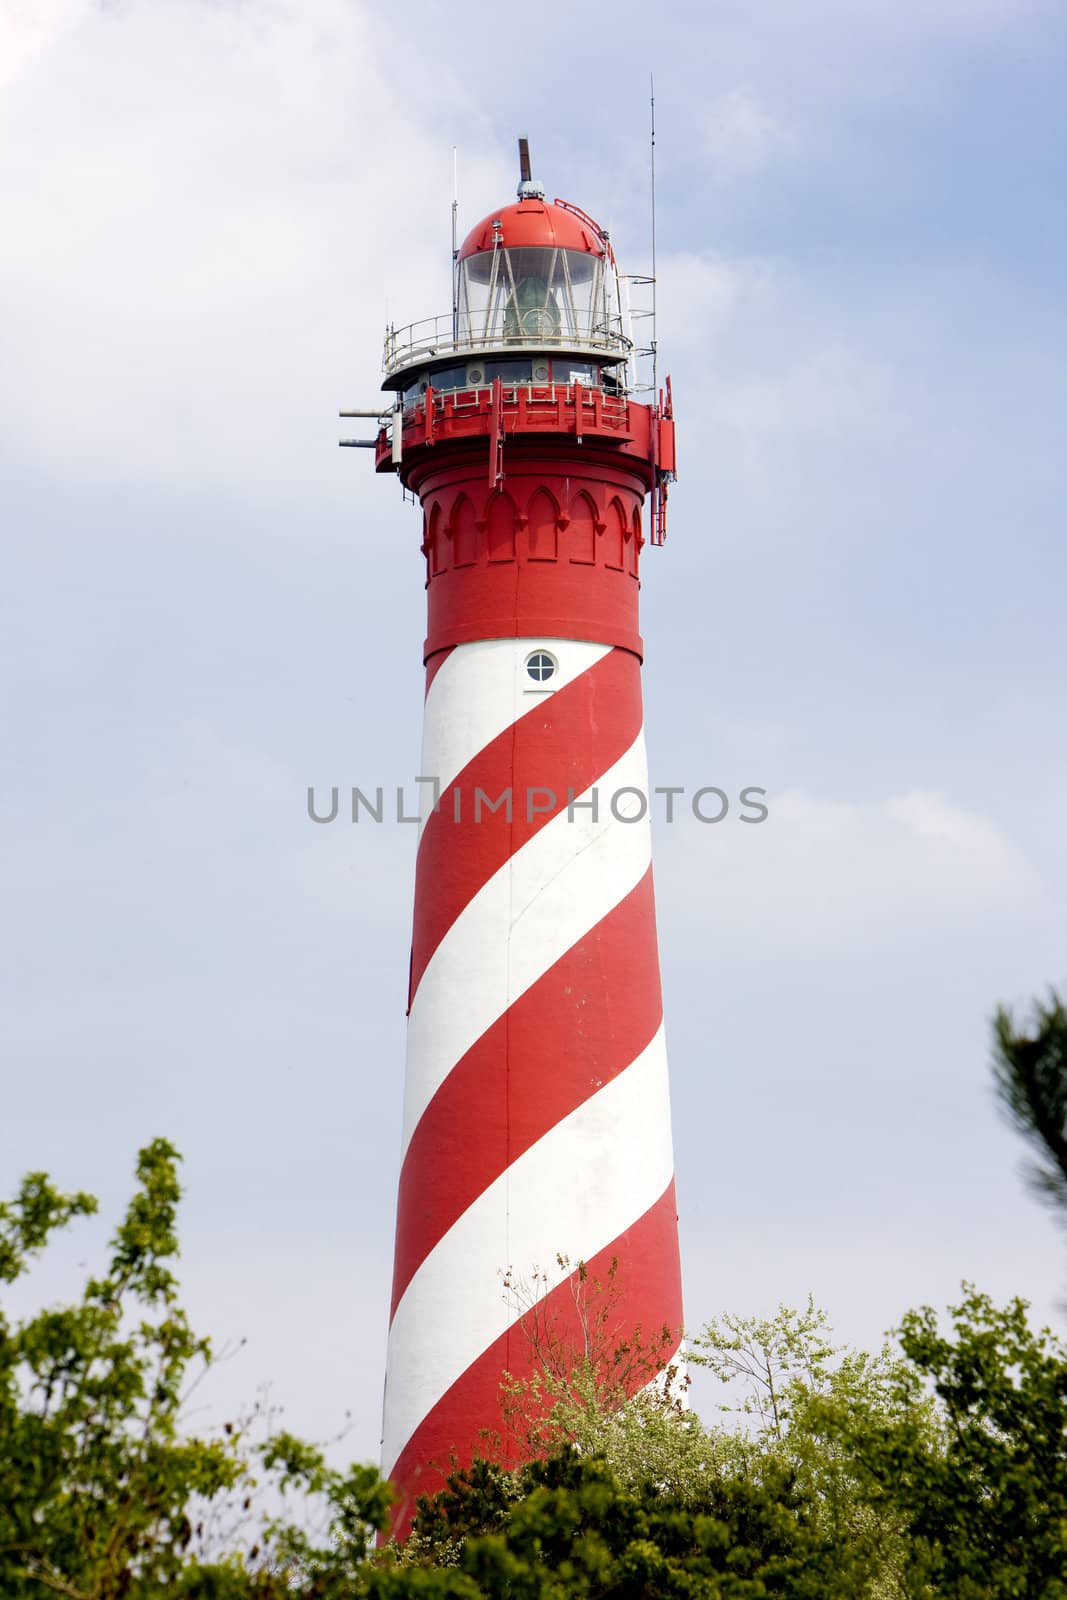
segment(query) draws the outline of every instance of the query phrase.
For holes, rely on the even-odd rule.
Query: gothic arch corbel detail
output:
[[[426,559],[426,579],[427,585],[436,574],[443,570],[440,555],[443,515],[440,501],[434,501],[426,519],[426,529],[422,549]]]
[[[526,509],[526,537],[527,559],[531,561],[554,561],[558,559],[560,523],[560,508],[554,495],[545,486],[537,488],[529,500]]]
[[[599,517],[597,507],[591,495],[581,489],[571,498],[571,509],[570,530],[566,545],[567,554],[571,563],[593,565],[597,560],[596,541],[596,528]]]
[[[481,542],[475,506],[467,495],[461,494],[454,503],[448,531],[450,536],[452,563],[455,567],[467,567],[476,563]]]
[[[482,522],[486,550],[489,563],[509,562],[515,560],[515,537],[519,521],[514,503],[507,491],[495,489],[487,495]]]
[[[619,497],[614,495],[607,508],[604,544],[604,564],[613,570],[622,571],[626,565],[626,544],[630,534],[626,512]]]
[[[433,500],[425,506],[423,520],[423,535],[420,550],[424,555],[428,556],[441,514],[440,502]]]

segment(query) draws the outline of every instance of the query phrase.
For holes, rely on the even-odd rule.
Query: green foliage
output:
[[[756,1422],[755,1436],[765,1441],[783,1441],[794,1409],[806,1395],[827,1385],[837,1350],[829,1341],[828,1316],[810,1300],[804,1311],[781,1306],[773,1318],[746,1318],[729,1313],[706,1324],[701,1334],[692,1341],[690,1361],[708,1368],[724,1383],[740,1390],[739,1396],[719,1409],[725,1412],[734,1411]]]
[[[602,1457],[623,1490],[655,1492],[694,1507],[729,1490],[738,1505],[748,1496],[779,1492],[784,1483],[803,1499],[812,1528],[834,1548],[849,1548],[854,1590],[877,1600],[895,1600],[903,1594],[903,1517],[894,1507],[872,1505],[859,1496],[856,1473],[845,1452],[819,1428],[815,1402],[825,1398],[849,1409],[861,1404],[877,1415],[894,1406],[896,1361],[886,1349],[875,1357],[834,1346],[825,1314],[809,1302],[804,1311],[781,1307],[773,1318],[724,1317],[711,1323],[690,1343],[689,1364],[709,1367],[731,1391],[720,1411],[731,1414],[731,1425],[708,1428],[683,1404],[688,1381],[674,1365],[660,1381],[648,1383],[662,1356],[652,1347],[653,1366],[639,1373],[647,1386],[629,1401],[615,1374],[631,1376],[633,1353],[642,1343],[629,1338],[614,1348],[609,1337],[618,1290],[614,1272],[602,1283],[593,1283],[579,1272],[573,1283],[581,1342],[563,1340],[533,1302],[522,1320],[541,1365],[535,1379],[506,1387],[513,1436],[523,1438],[530,1453],[558,1450],[564,1441],[575,1444],[583,1457]],[[929,1408],[921,1403],[916,1415],[924,1418]]]
[[[286,1513],[269,1519],[264,1526],[264,1541],[268,1555],[258,1570],[248,1592],[258,1600],[273,1600],[274,1595],[299,1596],[307,1600],[343,1600],[364,1593],[361,1577],[376,1534],[385,1531],[393,1496],[390,1486],[382,1480],[376,1467],[354,1464],[345,1471],[329,1468],[320,1450],[286,1433],[273,1438],[262,1453],[264,1465],[279,1471],[282,1491],[295,1489],[301,1498],[316,1497],[326,1508],[325,1525],[312,1531],[287,1508]]]
[[[729,1460],[739,1469],[763,1477],[768,1471],[789,1472],[809,1496],[819,1525],[827,1537],[849,1545],[861,1567],[868,1593],[879,1600],[893,1600],[904,1594],[905,1543],[902,1514],[889,1503],[873,1504],[861,1494],[852,1457],[822,1427],[823,1406],[842,1413],[886,1417],[897,1414],[900,1364],[886,1346],[876,1356],[835,1345],[827,1316],[810,1298],[804,1309],[781,1306],[772,1318],[747,1318],[728,1314],[707,1324],[691,1346],[690,1361],[709,1368],[727,1388],[730,1398],[719,1408],[742,1425],[718,1436]],[[908,1411],[919,1430],[929,1429],[928,1408],[922,1403]]]
[[[632,1434],[638,1415],[653,1426],[661,1414],[683,1413],[683,1396],[688,1381],[672,1358],[683,1331],[664,1326],[650,1332],[624,1323],[618,1259],[613,1258],[603,1279],[591,1277],[586,1265],[561,1255],[556,1262],[569,1276],[572,1317],[560,1320],[548,1312],[547,1276],[537,1272],[529,1282],[507,1272],[503,1284],[535,1364],[532,1377],[518,1379],[506,1373],[502,1387],[504,1433],[512,1458],[516,1452],[524,1458],[552,1455],[568,1444],[608,1454],[616,1470],[626,1475],[627,1449],[612,1453],[611,1419],[618,1419],[622,1433]],[[499,1442],[487,1437],[488,1450]]]
[[[379,1572],[368,1582],[367,1594],[393,1598],[419,1594],[509,1600],[621,1600],[684,1597],[690,1600],[766,1600],[771,1595],[807,1600],[860,1600],[867,1593],[861,1564],[849,1546],[825,1536],[810,1497],[787,1472],[771,1471],[760,1481],[736,1475],[709,1476],[698,1495],[675,1495],[648,1481],[635,1488],[624,1487],[606,1463],[569,1447],[550,1459],[531,1462],[511,1481],[498,1469],[454,1474],[444,1495],[422,1505],[415,1526],[429,1564],[438,1548],[447,1548],[456,1567],[428,1566],[441,1587],[417,1587],[414,1568]]]
[[[1053,990],[1047,1004],[1036,1003],[1029,1029],[1018,1029],[1009,1011],[999,1008],[993,1023],[994,1046],[993,1073],[997,1095],[1009,1119],[1026,1140],[1037,1158],[1026,1168],[1029,1184],[1042,1200],[1060,1210],[1067,1221],[1067,1012],[1059,995]]]
[[[828,1435],[839,1442],[855,1465],[860,1494],[904,1517],[911,1577],[930,1586],[925,1592],[967,1600],[1067,1600],[1067,1348],[1047,1331],[1033,1332],[1020,1299],[1001,1309],[967,1285],[964,1300],[951,1310],[951,1332],[941,1332],[936,1313],[928,1307],[907,1314],[898,1335],[906,1361],[899,1369],[897,1405],[887,1412],[860,1405],[826,1408],[822,1420]],[[922,1412],[932,1392],[934,1427]]]
[[[369,1537],[386,1522],[390,1492],[371,1467],[333,1473],[314,1449],[282,1435],[254,1450],[238,1425],[227,1424],[215,1438],[197,1438],[180,1426],[183,1397],[211,1363],[210,1342],[195,1335],[180,1304],[172,1264],[178,1253],[177,1210],[180,1193],[175,1149],[158,1139],[140,1152],[137,1189],[112,1240],[107,1270],[86,1283],[80,1302],[44,1310],[15,1325],[0,1311],[0,1595],[9,1600],[56,1594],[79,1600],[152,1600],[169,1593],[210,1600],[231,1600],[287,1594],[343,1551],[347,1580],[367,1552]],[[0,1280],[16,1283],[56,1230],[97,1209],[92,1196],[60,1194],[43,1174],[30,1174],[12,1203],[0,1206]],[[231,1536],[258,1488],[294,1485],[326,1502],[329,1540],[324,1558],[298,1524],[268,1521],[250,1551],[231,1547],[221,1559],[210,1560],[203,1533],[212,1511],[229,1518]]]
[[[374,1548],[387,1523],[392,1492],[373,1467],[332,1468],[320,1447],[246,1418],[201,1438],[182,1425],[184,1397],[212,1366],[211,1346],[192,1331],[177,1295],[177,1153],[162,1140],[140,1152],[135,1194],[112,1240],[105,1270],[87,1282],[80,1300],[15,1321],[0,1313],[0,1596],[8,1600],[54,1595],[89,1600],[656,1600],[1067,1600],[1067,1349],[1049,1333],[1031,1330],[1022,1301],[1000,1308],[970,1288],[945,1329],[928,1307],[905,1316],[896,1348],[871,1355],[836,1347],[823,1311],[783,1307],[771,1318],[720,1317],[693,1340],[689,1358],[723,1381],[727,1422],[707,1428],[684,1405],[680,1373],[624,1399],[674,1345],[674,1330],[616,1340],[614,1269],[601,1284],[576,1274],[577,1350],[560,1338],[532,1300],[523,1316],[543,1362],[536,1382],[506,1385],[505,1404],[535,1458],[515,1473],[486,1460],[454,1474],[435,1500],[421,1502],[410,1539]],[[96,1209],[91,1196],[60,1194],[43,1174],[31,1174],[0,1212],[0,1283],[18,1282],[54,1233]]]
[[[45,1590],[103,1600],[131,1592],[131,1571],[160,1586],[174,1577],[193,1532],[188,1512],[195,1495],[212,1496],[236,1483],[241,1469],[232,1452],[220,1443],[178,1437],[177,1420],[183,1378],[190,1362],[208,1360],[209,1345],[195,1337],[180,1306],[167,1260],[176,1253],[177,1154],[162,1140],[144,1149],[137,1164],[140,1187],[112,1242],[110,1263],[103,1277],[90,1279],[79,1305],[42,1312],[15,1329],[0,1323],[0,1591],[13,1600]],[[61,1196],[39,1175],[32,1175],[3,1215],[3,1277],[15,1282],[55,1228],[96,1208],[87,1195]]]
[[[46,1244],[52,1232],[64,1226],[74,1217],[92,1214],[98,1209],[95,1197],[82,1193],[66,1197],[54,1189],[45,1173],[30,1173],[25,1178],[13,1203],[0,1202],[0,1282],[13,1283],[22,1275],[30,1261]]]

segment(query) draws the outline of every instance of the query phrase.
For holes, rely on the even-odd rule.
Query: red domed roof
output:
[[[459,251],[459,260],[494,249],[493,222],[501,223],[501,243],[508,248],[532,247],[568,249],[599,257],[606,256],[605,245],[597,225],[574,210],[536,198],[524,198],[489,214],[470,231]]]

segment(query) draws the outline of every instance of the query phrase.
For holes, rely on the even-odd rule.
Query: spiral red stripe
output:
[[[654,1036],[663,1018],[658,965],[647,960],[648,938],[654,936],[655,915],[651,867],[633,891],[511,1006],[458,1062],[421,1117],[407,1149],[400,1179],[392,1312],[422,1260],[483,1190],[561,1119],[633,1062]]]
[[[616,648],[558,692],[535,699],[533,705],[474,757],[442,792],[438,808],[426,821],[418,853],[409,1005],[434,950],[464,906],[493,873],[566,804],[569,791],[580,796],[624,754],[641,730],[640,696],[634,692],[639,667],[633,655]],[[478,790],[494,804],[509,789],[512,796],[511,812],[474,803]],[[605,793],[598,801],[607,809],[611,797]],[[550,794],[556,803],[548,810]]]
[[[425,673],[424,696],[428,694],[434,679],[452,652],[453,647],[448,647],[437,651],[429,657],[425,665]]]
[[[510,1464],[522,1457],[522,1441],[506,1437],[501,1378],[505,1373],[516,1379],[530,1378],[539,1364],[530,1339],[519,1317],[464,1371],[422,1421],[391,1468],[390,1475],[401,1496],[394,1510],[394,1531],[401,1537],[407,1532],[419,1495],[432,1494],[442,1486],[453,1464],[467,1465],[475,1454],[495,1456]],[[640,1329],[645,1346],[659,1346],[654,1368],[666,1367],[679,1348],[682,1315],[675,1190],[673,1179],[663,1194],[635,1222],[587,1261],[587,1282],[604,1281],[616,1262],[615,1280],[624,1294],[633,1284],[640,1284]],[[538,1303],[538,1316],[565,1348],[582,1349],[583,1331],[574,1296],[574,1271]],[[605,1331],[608,1348],[615,1338],[633,1337],[636,1325],[630,1307]],[[484,1419],[485,1437],[470,1438],[466,1420],[474,1415]],[[643,1387],[652,1374],[641,1370],[634,1372],[631,1393]]]

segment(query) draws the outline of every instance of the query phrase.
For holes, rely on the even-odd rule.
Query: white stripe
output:
[[[531,710],[546,693],[560,690],[611,652],[609,645],[541,637],[537,639],[492,639],[455,646],[435,675],[425,701],[421,775],[437,779],[444,792],[468,763],[511,724]],[[557,660],[557,671],[540,690],[526,672],[526,658],[539,646],[547,647]],[[429,784],[419,785],[422,794],[421,817],[423,826],[430,812],[434,795]]]
[[[631,786],[647,796],[647,768],[642,731],[626,754],[576,801],[573,821],[563,809],[504,863],[468,903],[445,934],[423,972],[412,1005],[408,1023],[403,1146],[404,1151],[428,1103],[456,1063],[496,1019],[634,888],[651,864],[651,839],[648,819],[620,823],[613,814],[610,801],[618,790]],[[578,807],[597,790],[598,817]]]
[[[666,1054],[663,1028],[629,1067],[542,1137],[474,1201],[418,1268],[397,1308],[389,1335],[383,1457],[388,1472],[421,1421],[465,1370],[515,1322],[520,1310],[504,1290],[501,1276],[510,1267],[520,1282],[538,1271],[547,1275],[546,1294],[570,1274],[556,1259],[561,1253],[573,1264],[591,1259],[635,1223],[665,1193],[673,1172]]]

